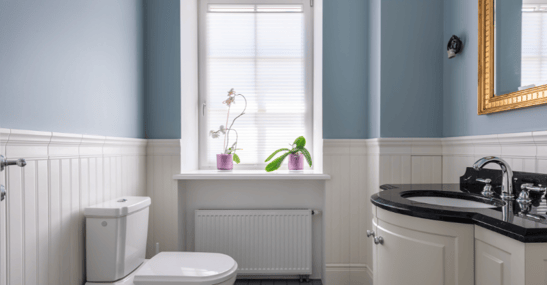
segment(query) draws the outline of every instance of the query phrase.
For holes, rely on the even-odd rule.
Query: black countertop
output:
[[[474,174],[468,169],[460,184],[390,184],[381,186],[382,191],[371,196],[371,203],[385,210],[411,216],[428,219],[450,222],[474,224],[525,243],[532,243],[547,242],[547,201],[539,194],[532,196],[533,200],[532,205],[527,206],[521,205],[515,201],[507,201],[501,207],[499,196],[499,185],[493,184],[495,193],[494,199],[483,197],[480,193],[483,185],[474,183],[476,177],[485,176],[476,173]],[[422,191],[435,191],[437,197],[455,197],[463,194],[473,200],[493,203],[498,201],[495,208],[465,208],[427,204],[410,200],[401,196],[413,196],[426,194]],[[465,181],[473,181],[466,184]],[[523,177],[524,172],[519,177]]]

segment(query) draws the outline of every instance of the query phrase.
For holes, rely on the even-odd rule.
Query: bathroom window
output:
[[[199,10],[199,102],[200,106],[199,119],[199,161],[200,169],[216,169],[216,154],[223,152],[224,137],[214,139],[209,136],[210,130],[218,130],[220,125],[226,125],[228,107],[222,103],[227,97],[227,92],[233,88],[236,92],[245,96],[248,104],[244,115],[236,121],[233,127],[237,131],[239,138],[237,152],[242,161],[237,169],[263,169],[266,164],[264,160],[276,149],[289,146],[300,135],[306,136],[308,149],[313,150],[313,108],[312,89],[313,67],[312,14],[309,0],[292,0],[279,2],[266,0],[255,1],[235,0],[201,0]],[[245,104],[243,98],[236,96],[236,103],[231,106],[229,122],[242,111]],[[230,136],[231,143],[235,138],[233,132]]]

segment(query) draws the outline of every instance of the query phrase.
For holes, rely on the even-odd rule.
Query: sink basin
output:
[[[467,200],[464,200],[456,198],[434,197],[408,197],[407,199],[417,202],[436,205],[456,207],[469,208],[495,208],[498,206],[479,202]]]
[[[463,193],[440,191],[410,191],[401,194],[401,196],[409,200],[421,203],[444,206],[463,208],[494,208],[501,207],[505,204],[502,200]]]

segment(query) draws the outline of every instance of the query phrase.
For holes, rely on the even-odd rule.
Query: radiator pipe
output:
[[[311,214],[312,212],[312,215],[321,215],[321,211],[317,210],[312,210]]]

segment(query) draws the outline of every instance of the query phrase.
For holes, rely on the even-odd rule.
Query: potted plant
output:
[[[281,165],[286,157],[289,156],[289,170],[303,170],[304,157],[311,168],[312,164],[312,160],[311,156],[309,152],[305,147],[306,141],[304,137],[300,136],[295,140],[290,149],[288,148],[282,148],[275,151],[264,161],[267,162],[273,158],[277,154],[281,152],[286,152],[280,156],[267,165],[265,169],[267,172],[271,172],[277,170]]]
[[[222,133],[224,136],[223,153],[217,154],[217,170],[232,170],[234,160],[238,165],[240,162],[240,158],[235,152],[242,149],[237,148],[238,144],[238,134],[236,130],[232,128],[236,120],[244,114],[247,106],[247,101],[245,97],[241,94],[236,94],[233,88],[228,91],[228,99],[222,102],[228,106],[228,111],[227,115],[226,126],[228,126],[231,105],[235,104],[235,100],[236,96],[241,96],[245,101],[245,106],[242,112],[237,116],[233,119],[229,127],[227,128],[222,124],[217,131],[211,130],[210,134],[213,139],[219,138]],[[229,147],[230,143],[230,132],[235,132],[236,138],[234,143]]]

